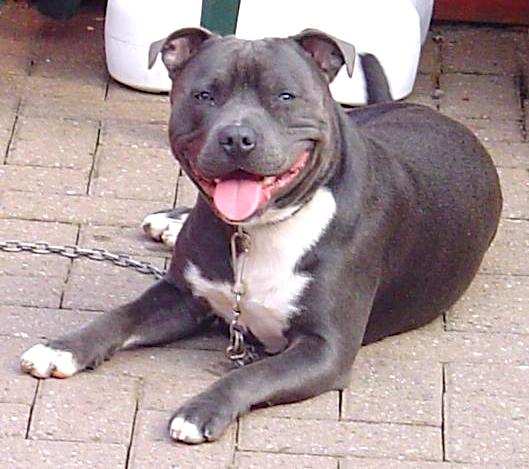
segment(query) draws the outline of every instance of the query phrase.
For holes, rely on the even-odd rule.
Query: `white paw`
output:
[[[179,233],[189,214],[183,214],[176,218],[169,217],[166,211],[149,215],[144,219],[141,226],[146,234],[153,239],[157,241],[161,241],[166,245],[170,247],[174,246]]]
[[[169,224],[162,234],[161,239],[164,244],[172,248],[176,243],[176,241],[185,221],[187,218],[187,214],[179,220],[173,220],[173,222]]]
[[[169,431],[172,439],[183,442],[195,444],[204,442],[206,439],[205,437],[195,424],[187,421],[181,417],[175,417],[171,422]]]
[[[47,378],[51,376],[58,378],[65,378],[71,376],[76,373],[80,368],[73,357],[72,353],[66,351],[56,350],[42,344],[37,344],[25,352],[22,356],[20,362],[20,366],[23,371],[32,375],[38,378]]]

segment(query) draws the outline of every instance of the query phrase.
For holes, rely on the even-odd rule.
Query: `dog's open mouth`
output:
[[[193,172],[197,181],[206,193],[211,197],[214,207],[225,220],[236,222],[241,222],[256,214],[278,192],[289,185],[299,174],[305,166],[312,150],[304,150],[292,167],[282,174],[270,176],[260,176],[241,170],[235,171],[225,176],[211,180],[202,176],[193,168]]]

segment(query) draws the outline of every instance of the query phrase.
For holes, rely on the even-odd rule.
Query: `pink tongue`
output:
[[[261,184],[257,181],[249,179],[228,179],[219,182],[216,186],[213,197],[214,203],[217,209],[226,219],[234,221],[242,221],[254,214],[258,207],[261,200],[262,190]]]

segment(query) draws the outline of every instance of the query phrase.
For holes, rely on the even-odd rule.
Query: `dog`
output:
[[[151,46],[151,64],[159,52],[172,80],[169,133],[172,152],[200,192],[193,210],[176,213],[182,230],[169,236],[175,243],[169,272],[135,301],[106,313],[77,332],[28,349],[21,358],[21,369],[37,378],[68,377],[86,368],[94,368],[120,349],[164,343],[194,334],[213,317],[223,318],[230,327],[232,358],[245,360],[243,366],[232,369],[206,390],[183,404],[170,420],[169,432],[172,439],[193,444],[217,439],[237,417],[258,406],[294,402],[347,386],[352,364],[361,345],[422,326],[446,311],[469,286],[497,229],[502,203],[497,173],[486,150],[466,127],[425,106],[391,102],[388,85],[377,59],[365,54],[362,59],[371,105],[347,110],[333,100],[328,86],[343,65],[351,76],[356,54],[353,46],[317,30],[306,30],[293,37],[246,41],[231,36],[221,37],[199,27],[179,30]],[[151,235],[161,237],[172,214],[161,227],[146,226]],[[251,343],[258,344],[253,356],[249,353]]]

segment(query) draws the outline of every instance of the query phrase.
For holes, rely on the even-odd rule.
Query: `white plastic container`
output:
[[[110,74],[114,79],[131,87],[150,92],[165,92],[170,90],[170,81],[165,67],[159,59],[152,69],[148,70],[148,51],[151,43],[168,35],[176,29],[200,25],[202,0],[108,0],[105,21],[105,47],[107,67]]]
[[[304,0],[300,2],[292,0],[241,0],[236,36],[247,39],[257,39],[263,37],[292,35],[308,27],[319,29],[355,45],[357,52],[371,52],[379,58],[388,77],[393,97],[400,100],[412,91],[419,61],[421,45],[426,36],[432,12],[433,0]],[[167,35],[176,29],[200,24],[201,0],[108,0],[105,30],[105,41],[107,64],[111,76],[122,83],[142,90],[158,92],[170,90],[170,82],[160,59],[150,72],[147,67],[147,56],[150,43]],[[345,69],[341,71],[331,86],[332,94],[338,101],[351,104],[362,104],[366,101],[364,77],[358,60],[352,79],[348,79]]]

